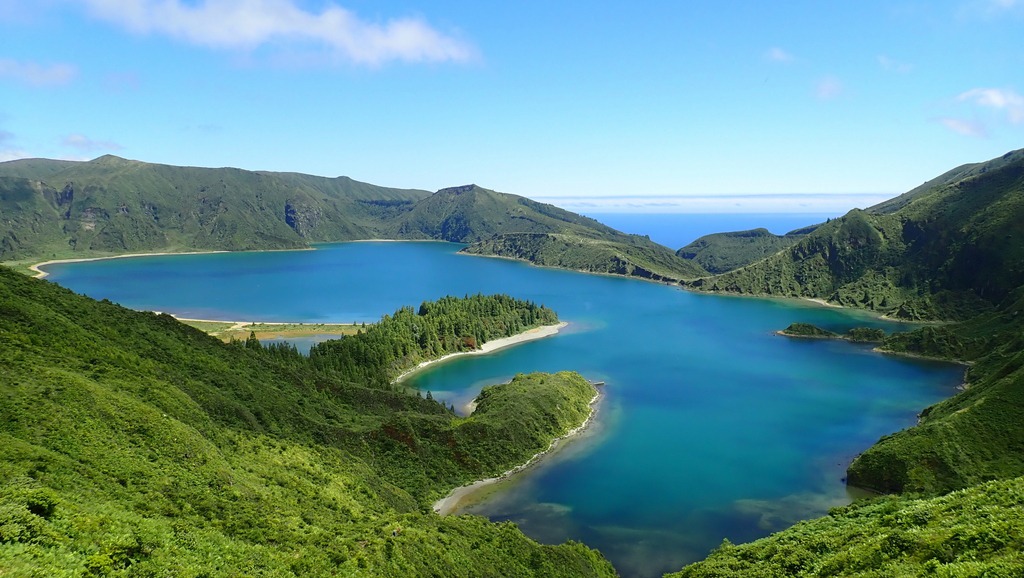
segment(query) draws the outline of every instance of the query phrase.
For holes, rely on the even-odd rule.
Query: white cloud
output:
[[[827,76],[819,80],[815,88],[815,93],[817,97],[824,100],[828,100],[836,98],[844,92],[844,87],[841,81],[837,78],[833,76]]]
[[[961,119],[946,117],[936,119],[949,129],[961,135],[982,138],[987,136],[987,131],[984,125],[978,122]]]
[[[34,62],[24,62],[0,57],[0,78],[7,78],[31,86],[37,87],[66,85],[72,81],[77,74],[76,68],[68,64],[61,63],[45,65]]]
[[[28,157],[29,156],[27,152],[23,150],[6,146],[9,143],[14,140],[15,136],[14,134],[8,131],[0,129],[0,162],[4,162]]]
[[[773,62],[785,63],[794,61],[794,56],[787,51],[779,47],[771,47],[765,54],[765,58]]]
[[[95,16],[139,34],[158,34],[196,45],[214,48],[251,50],[271,44],[296,43],[326,49],[335,56],[360,65],[379,65],[389,61],[424,62],[465,61],[473,58],[473,49],[462,40],[440,33],[419,18],[400,18],[378,23],[363,20],[347,9],[330,3],[318,14],[298,7],[295,0],[201,0],[194,2],[179,0],[75,0],[86,5]]]
[[[910,64],[898,61],[885,55],[879,55],[877,58],[879,65],[886,71],[899,73],[903,74],[908,73],[914,68]]]
[[[121,150],[123,147],[115,142],[107,141],[94,140],[83,135],[79,134],[71,134],[62,139],[61,144],[82,151],[112,151]]]
[[[956,100],[960,102],[966,102],[1005,113],[1008,120],[1015,125],[1024,122],[1024,97],[1012,90],[1006,89],[982,88],[975,88],[959,95]]]

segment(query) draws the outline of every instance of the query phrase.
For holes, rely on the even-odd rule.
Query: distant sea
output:
[[[746,213],[722,214],[690,214],[668,213],[649,214],[639,213],[586,213],[586,215],[614,228],[627,233],[649,236],[653,241],[673,249],[678,249],[704,235],[713,233],[739,231],[763,227],[776,234],[781,235],[793,230],[824,222],[829,218],[837,218],[840,214],[824,213]]]

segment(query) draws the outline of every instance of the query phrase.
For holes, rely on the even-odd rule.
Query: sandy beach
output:
[[[44,278],[49,274],[39,268],[49,265],[84,262],[126,258],[155,256],[178,255],[212,254],[217,253],[224,253],[229,251],[197,251],[193,252],[171,252],[139,253],[127,254],[104,257],[82,258],[64,259],[50,260],[29,266],[29,269],[35,273],[34,278]]]
[[[526,342],[551,336],[556,334],[563,328],[567,326],[568,322],[561,322],[555,325],[540,326],[512,336],[488,341],[484,343],[476,350],[449,354],[436,359],[423,362],[401,374],[395,380],[396,384],[413,374],[431,365],[443,362],[458,356],[479,355],[487,354],[508,347]]]
[[[601,397],[601,393],[597,392],[589,403],[590,407],[590,413],[583,423],[579,426],[554,439],[547,448],[533,455],[527,462],[516,466],[497,476],[476,481],[454,489],[446,496],[433,504],[433,510],[440,515],[448,515],[456,511],[464,500],[484,487],[504,480],[526,469],[557,448],[561,442],[578,435],[586,429],[592,422],[597,412],[596,406]]]

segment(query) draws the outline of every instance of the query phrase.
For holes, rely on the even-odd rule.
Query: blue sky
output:
[[[379,185],[433,189],[470,182],[576,209],[674,211],[844,211],[899,194],[961,163],[983,161],[1024,145],[1024,0],[869,1],[851,2],[790,1],[513,2],[377,0],[0,0],[0,160],[28,157],[88,159],[108,153],[149,162],[347,176]]]

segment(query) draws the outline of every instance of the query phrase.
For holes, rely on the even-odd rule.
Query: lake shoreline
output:
[[[485,355],[509,347],[555,335],[568,325],[568,322],[562,321],[553,325],[544,325],[532,328],[518,334],[511,336],[487,341],[480,345],[478,349],[470,351],[451,353],[438,358],[422,362],[410,369],[405,371],[394,379],[394,383],[399,383],[416,373],[428,367],[457,357],[475,355]]]
[[[210,251],[172,252],[140,253],[132,253],[97,257],[59,259],[49,260],[31,265],[27,268],[36,274],[33,277],[41,279],[46,277],[50,274],[40,268],[49,265],[87,262],[128,258],[158,256],[185,255],[213,254],[235,252],[226,250],[212,250]]]
[[[434,502],[432,509],[436,514],[444,516],[453,514],[465,500],[486,487],[508,479],[537,464],[543,458],[550,455],[561,446],[563,442],[573,440],[589,428],[598,412],[597,407],[602,397],[602,393],[598,389],[588,404],[590,411],[586,419],[578,426],[569,430],[564,434],[553,439],[547,447],[533,455],[525,463],[517,465],[510,469],[496,476],[475,481],[453,489],[444,497]]]

